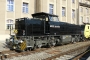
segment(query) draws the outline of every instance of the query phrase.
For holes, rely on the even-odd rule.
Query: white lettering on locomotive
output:
[[[55,28],[60,28],[60,26],[55,26]]]
[[[50,27],[54,27],[54,25],[50,25]]]

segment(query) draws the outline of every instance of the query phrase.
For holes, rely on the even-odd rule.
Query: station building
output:
[[[1,20],[0,24],[1,28],[0,29],[0,40],[4,40],[10,36],[10,35],[14,35],[15,33],[14,34],[15,26],[15,20],[16,18],[20,18],[25,17],[32,18],[31,14],[39,12],[46,12],[52,14],[58,15],[59,16],[59,20],[65,22],[67,22],[73,24],[83,24],[83,22],[90,22],[89,20],[90,18],[90,0],[0,0],[0,5],[1,3],[0,8],[1,6],[0,13],[0,22]]]

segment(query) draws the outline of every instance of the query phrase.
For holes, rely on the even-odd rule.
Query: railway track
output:
[[[75,57],[76,55],[81,54],[82,52],[86,51],[86,49],[88,48],[89,45],[86,46],[80,47],[74,49],[72,49],[68,51],[65,51],[65,52],[60,53],[54,56],[47,58],[46,60],[57,60],[58,59],[58,60],[78,60],[78,58],[77,57]],[[74,56],[75,58],[73,58]],[[73,58],[73,59],[72,59]]]
[[[73,58],[73,60],[79,60],[77,59],[82,60],[82,59],[86,60],[86,58],[85,57],[87,56],[84,57],[82,57],[86,54],[86,56],[89,51],[90,53],[90,49],[88,50],[87,50],[84,52],[80,54]],[[90,55],[90,54],[89,53],[89,55]]]
[[[40,48],[42,49],[37,49],[33,51],[28,51],[30,50],[26,51],[20,52],[8,50],[9,51],[4,51],[0,52],[0,59],[3,60],[4,59],[16,57],[25,56],[36,53],[42,51],[47,50],[47,48]]]
[[[58,46],[58,47],[51,47],[51,48],[39,48],[39,49],[37,49],[35,51],[25,51],[25,52],[21,52],[21,53],[19,53],[14,51],[2,51],[2,52],[0,52],[0,58],[1,58],[1,60],[5,59],[8,60],[9,59],[10,60],[10,59],[13,60],[14,59],[15,60],[16,59],[16,60],[25,60],[25,58],[28,58],[28,60],[32,59],[32,60],[37,60],[38,59],[38,60],[43,60],[44,59],[44,60],[56,60],[58,58],[62,57],[62,56],[67,56],[68,55],[69,58],[68,59],[70,59],[77,55],[77,54],[81,54],[83,51],[86,51],[87,48],[90,46],[90,41],[86,41],[86,42],[79,42],[74,44],[68,44],[68,45]],[[73,56],[69,56],[70,55],[74,54]],[[75,53],[78,53],[75,55]],[[18,57],[20,57],[18,58]],[[82,50],[82,51],[81,51]],[[79,53],[78,52],[79,52]]]

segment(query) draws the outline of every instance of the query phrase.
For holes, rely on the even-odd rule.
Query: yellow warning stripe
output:
[[[21,46],[21,50],[24,50],[26,46],[25,47],[25,43],[22,43]]]
[[[17,35],[18,32],[15,28],[14,33],[16,33]]]
[[[22,44],[21,42],[21,50],[24,50],[26,47],[26,42],[25,40]]]

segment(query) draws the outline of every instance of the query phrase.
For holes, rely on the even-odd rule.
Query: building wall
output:
[[[0,40],[3,39],[4,37],[2,39],[2,35],[3,37],[5,33],[6,30],[5,29],[5,20],[6,18],[5,17],[6,13],[5,15],[6,10],[5,5],[6,7],[6,0],[0,0],[0,5],[1,3],[0,8],[1,6],[0,13],[0,27],[1,25],[0,30]]]
[[[83,22],[86,23],[90,23],[90,7],[86,7],[83,5],[84,6],[79,6],[79,24],[83,24]],[[90,4],[90,0],[82,0],[78,2],[82,3],[86,3],[84,4],[89,5]],[[80,18],[83,17],[83,19]],[[88,8],[88,13],[87,11]],[[88,17],[88,22],[87,20]],[[82,20],[83,20],[83,21],[82,22]]]
[[[12,11],[12,12],[7,10],[7,0],[0,0],[0,5],[1,3],[0,7],[2,7],[0,10],[0,22],[1,20],[0,24],[1,28],[0,29],[0,40],[3,40],[9,37],[10,35],[10,29],[7,29],[7,25],[5,24],[7,24],[7,20],[10,20],[8,19],[13,20],[13,24],[15,24],[15,20],[16,18],[27,17],[32,18],[31,13],[32,15],[35,11],[34,7],[35,9],[34,5],[35,1],[33,0],[14,0],[14,11]],[[28,13],[24,13],[22,12],[22,8],[23,2],[28,3],[28,8],[29,6],[28,10],[29,9]],[[13,35],[14,34],[14,30],[15,29],[11,30],[11,34]]]
[[[61,16],[59,17],[62,17],[61,21],[66,22],[67,20],[67,10],[68,12],[67,6],[68,8],[67,4],[67,0],[61,0],[62,4],[61,9],[61,13],[60,11]],[[65,16],[62,16],[62,7],[65,7]]]
[[[73,2],[72,4],[72,0],[14,0],[14,11],[11,12],[7,10],[7,0],[0,0],[0,5],[1,3],[0,8],[1,6],[0,13],[0,22],[1,20],[0,24],[1,28],[0,29],[0,40],[3,40],[5,37],[5,39],[10,36],[10,32],[9,28],[8,30],[7,27],[6,23],[7,25],[7,20],[13,20],[13,24],[15,24],[15,20],[16,18],[27,17],[32,18],[31,14],[38,12],[45,12],[49,13],[49,7],[50,9],[49,4],[53,4],[54,5],[53,10],[53,14],[55,14],[59,16],[59,20],[61,21],[70,23],[75,24],[82,24],[82,22],[80,20],[80,16],[83,16],[83,21],[86,22],[86,17],[89,17],[90,20],[90,14],[88,13],[87,15],[85,11],[86,7],[80,6],[79,5],[79,0],[75,0],[74,4]],[[26,3],[28,3],[28,13],[23,13],[22,10],[23,2]],[[65,16],[62,16],[62,7],[65,7]],[[75,10],[75,18],[72,18],[72,9]],[[85,0],[82,0],[83,3],[90,4],[90,2]],[[83,12],[80,12],[80,7],[84,8],[83,9]],[[14,30],[15,29],[11,30],[11,35],[12,34],[14,34]],[[89,10],[90,13],[90,8],[88,8]]]
[[[39,10],[36,12],[45,12],[49,13],[49,4],[53,4],[54,6],[54,10],[53,14],[55,14],[59,16],[59,20],[64,22],[75,23],[76,25],[76,21],[77,17],[75,17],[72,21],[72,9],[74,9],[75,10],[75,14],[76,16],[76,4],[77,4],[75,0],[75,3],[72,3],[72,0],[38,0],[39,3],[37,3],[37,8],[38,6],[37,10]],[[65,11],[65,16],[62,16],[62,7],[65,7],[66,13]]]

